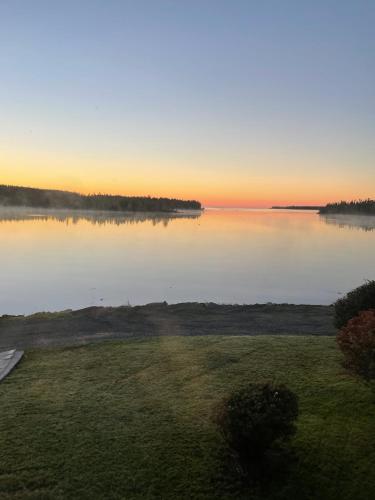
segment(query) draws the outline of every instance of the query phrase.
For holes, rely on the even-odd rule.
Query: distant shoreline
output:
[[[320,209],[319,213],[325,215],[370,215],[375,216],[375,200],[368,199],[366,200],[354,200],[349,202],[343,201],[336,203],[332,203],[328,204]]]
[[[272,206],[271,209],[276,210],[280,210],[284,209],[291,210],[320,210],[324,207],[322,206],[308,206],[310,205],[304,206],[300,206],[293,205],[289,206]]]
[[[375,200],[367,199],[368,200],[343,201],[336,203],[329,203],[324,206],[312,205],[299,205],[277,206],[272,206],[271,210],[306,210],[317,211],[321,215],[370,215],[375,216]]]
[[[130,196],[99,194],[93,194],[85,195],[73,192],[56,190],[33,188],[18,186],[0,185],[0,206],[9,207],[23,207],[41,209],[95,210],[100,211],[125,212],[175,212],[179,210],[202,210],[202,206],[200,202],[196,200],[184,200],[173,198],[142,196]]]

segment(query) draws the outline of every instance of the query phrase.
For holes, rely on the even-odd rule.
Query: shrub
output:
[[[367,282],[348,293],[346,296],[336,301],[334,305],[335,311],[335,325],[337,328],[341,328],[346,325],[349,320],[357,315],[361,311],[367,310],[375,308],[375,281],[373,280]]]
[[[284,385],[275,386],[269,383],[263,384],[252,384],[239,391],[222,401],[216,409],[214,418],[231,450],[234,451],[243,469],[248,472],[250,465],[262,460],[269,449],[278,441],[284,441],[294,434],[295,430],[294,422],[298,415],[298,403],[297,396]]]
[[[345,366],[349,369],[363,377],[367,380],[375,379],[375,310],[361,311],[359,315],[349,320],[346,326],[341,329],[337,336],[337,342],[345,357]]]

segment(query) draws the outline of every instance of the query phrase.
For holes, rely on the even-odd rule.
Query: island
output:
[[[174,212],[180,210],[202,210],[202,206],[200,202],[195,200],[183,200],[172,198],[161,198],[146,196],[129,196],[102,194],[93,194],[85,195],[67,191],[4,185],[0,185],[0,206],[13,207],[17,206],[39,208],[85,210],[91,210],[125,212]]]
[[[320,210],[325,207],[321,206],[316,206],[304,205],[300,206],[296,205],[292,205],[288,206],[272,206],[271,209],[299,210]]]
[[[365,200],[342,201],[335,203],[330,203],[320,209],[319,214],[334,214],[357,215],[375,215],[375,200],[367,199]]]

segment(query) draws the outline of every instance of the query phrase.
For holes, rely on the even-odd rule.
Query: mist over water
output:
[[[50,311],[99,305],[142,304],[155,301],[179,302],[186,301],[212,301],[222,303],[251,303],[260,302],[328,304],[367,279],[375,279],[375,217],[321,216],[311,211],[227,210],[212,209],[199,213],[153,214],[146,213],[120,214],[85,212],[53,211],[0,208],[0,257],[3,264],[0,285],[0,314],[24,314],[40,311]]]
[[[112,224],[116,225],[127,224],[135,224],[150,221],[154,224],[162,224],[166,226],[171,220],[185,218],[194,219],[200,217],[201,212],[192,210],[186,211],[164,212],[119,212],[88,210],[51,209],[39,209],[24,207],[0,207],[0,223],[6,221],[51,221],[62,222],[66,224],[77,224],[84,221],[92,223],[93,225]]]
[[[341,228],[347,228],[356,230],[373,231],[375,230],[375,216],[369,215],[355,215],[337,214],[333,215],[332,214],[328,215],[321,215],[322,221],[323,219],[325,223],[339,226]]]

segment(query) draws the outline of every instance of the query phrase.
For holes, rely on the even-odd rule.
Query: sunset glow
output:
[[[341,9],[340,3],[296,4],[289,11],[276,1],[272,8],[240,1],[234,6],[224,2],[190,2],[189,6],[172,2],[109,3],[67,2],[59,6],[38,2],[13,4],[7,1],[0,6],[0,59],[2,63],[0,143],[0,183],[94,193],[161,196],[200,200],[204,206],[263,207],[286,204],[325,204],[331,201],[372,197],[375,193],[374,147],[375,75],[373,60],[375,41],[372,30],[375,13],[370,4],[356,3]],[[313,43],[310,33],[319,33],[319,43]],[[300,28],[302,19],[310,30]]]

